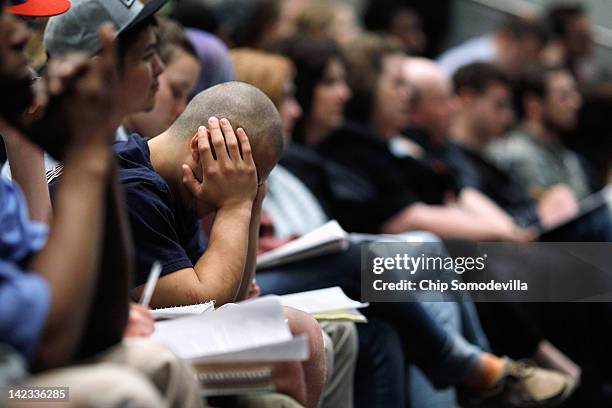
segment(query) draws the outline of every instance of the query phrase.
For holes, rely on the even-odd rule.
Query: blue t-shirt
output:
[[[38,275],[24,270],[24,265],[32,254],[42,248],[46,242],[48,229],[45,224],[30,222],[25,201],[18,188],[0,175],[0,342],[10,345],[29,360],[33,356],[46,323],[49,311],[51,298],[50,289],[45,279]]]
[[[206,244],[200,228],[199,220],[193,212],[185,209],[174,195],[165,180],[155,172],[150,160],[150,153],[146,139],[135,134],[129,136],[127,141],[114,144],[114,148],[119,158],[120,170],[120,181],[124,188],[136,253],[136,267],[135,286],[145,284],[153,262],[158,261],[162,264],[161,276],[186,268],[192,268],[204,252]]]

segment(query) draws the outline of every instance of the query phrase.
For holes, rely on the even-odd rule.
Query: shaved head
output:
[[[235,130],[240,127],[244,129],[249,139],[253,153],[254,159],[260,174],[268,174],[279,159],[283,148],[282,124],[278,111],[270,99],[256,87],[242,82],[234,81],[220,84],[202,91],[193,98],[184,111],[166,132],[172,136],[185,140],[194,136],[199,126],[207,126],[207,122],[210,117],[226,118]]]

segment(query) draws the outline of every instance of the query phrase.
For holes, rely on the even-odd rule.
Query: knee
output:
[[[167,348],[151,341],[147,339],[137,338],[125,339],[122,345],[125,363],[131,367],[142,373],[149,378],[161,389],[162,389],[179,377],[185,377],[187,373],[194,375],[177,356]]]
[[[283,309],[284,313],[288,320],[289,327],[293,335],[307,335],[311,346],[311,352],[322,355],[324,350],[323,339],[320,325],[319,324],[316,319],[309,314],[303,312],[292,308],[284,307]]]
[[[284,313],[288,320],[289,327],[293,335],[307,335],[309,340],[310,356],[309,361],[314,364],[321,378],[325,379],[325,357],[323,337],[320,325],[311,315],[295,309],[284,307]]]

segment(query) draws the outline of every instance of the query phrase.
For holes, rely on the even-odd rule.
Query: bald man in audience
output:
[[[121,168],[120,179],[125,189],[136,250],[137,265],[135,296],[140,293],[152,263],[158,260],[162,266],[161,276],[152,299],[152,305],[158,307],[197,303],[214,299],[217,306],[246,299],[254,277],[262,201],[265,195],[267,176],[278,161],[283,147],[282,126],[278,112],[271,101],[255,87],[239,82],[229,82],[208,89],[195,96],[183,113],[168,130],[148,141],[137,135],[131,135],[126,143],[115,145]],[[308,334],[310,341],[310,356],[288,379],[285,392],[306,406],[317,406],[325,377],[321,331],[317,322],[310,316],[296,310],[285,309],[293,334]],[[204,240],[200,223],[209,224],[213,219],[207,245]],[[288,364],[286,368],[294,369],[295,365]]]

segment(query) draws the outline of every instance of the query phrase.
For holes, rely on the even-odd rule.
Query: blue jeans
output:
[[[370,318],[367,324],[357,324],[359,339],[359,351],[355,373],[354,394],[354,408],[406,408],[405,372],[406,365],[399,335],[389,324],[380,319]]]
[[[473,370],[479,359],[482,350],[469,342],[453,327],[444,328],[444,322],[438,323],[420,302],[402,302],[388,303],[373,303],[365,312],[367,316],[376,317],[389,323],[399,334],[404,352],[409,360],[419,366],[436,387],[441,388],[460,383]],[[357,245],[351,245],[348,250],[341,253],[326,255],[272,269],[259,271],[256,277],[263,294],[284,294],[335,286],[339,286],[352,298],[359,299],[361,290],[360,264],[361,260],[361,248]],[[464,320],[460,314],[456,318]]]
[[[477,313],[473,303],[465,302],[421,302],[427,313],[449,333],[452,344],[448,359],[456,362],[445,363],[450,366],[466,367],[465,356],[471,350],[474,356],[479,354],[480,350],[489,350],[489,343],[480,325]],[[410,407],[419,408],[444,408],[457,407],[454,388],[435,389],[424,373],[418,367],[411,365],[408,369],[408,382]],[[478,360],[468,359],[467,366],[473,367]]]

